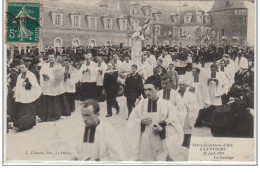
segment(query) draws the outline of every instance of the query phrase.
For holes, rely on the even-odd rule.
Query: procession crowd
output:
[[[116,97],[126,97],[128,132],[127,136],[131,142],[133,149],[133,160],[180,160],[181,147],[189,148],[192,134],[194,127],[213,126],[218,116],[233,114],[237,117],[233,127],[239,126],[239,130],[229,130],[229,136],[253,137],[253,123],[247,123],[249,112],[254,109],[254,47],[244,47],[216,45],[207,46],[199,46],[195,45],[190,47],[150,46],[143,47],[138,61],[132,59],[130,48],[121,46],[87,47],[79,47],[75,48],[69,47],[53,48],[47,46],[45,50],[41,52],[35,47],[28,47],[22,51],[15,48],[13,52],[8,49],[8,71],[7,102],[8,128],[14,128],[19,131],[31,129],[38,122],[43,122],[59,120],[61,116],[70,116],[75,110],[75,100],[80,100],[82,104],[81,112],[86,126],[81,135],[83,141],[78,148],[78,155],[73,159],[78,160],[125,160],[124,152],[114,129],[105,122],[97,118],[100,108],[98,102],[106,101],[107,109],[106,117],[113,116],[112,109],[116,109],[116,115],[121,111]],[[205,65],[210,63],[210,67]],[[185,78],[180,77],[185,74]]]

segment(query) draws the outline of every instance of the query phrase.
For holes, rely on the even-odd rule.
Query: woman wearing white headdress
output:
[[[142,29],[139,25],[136,29],[136,31],[132,36],[132,44],[131,59],[134,64],[140,65],[141,64],[141,60],[142,44],[143,39],[144,41],[144,36],[142,30]]]

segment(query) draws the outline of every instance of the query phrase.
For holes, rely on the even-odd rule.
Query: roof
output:
[[[211,10],[208,12],[224,11],[224,10],[237,9],[247,9],[245,5],[244,1],[232,1],[223,0],[219,1],[215,1],[213,5]]]
[[[63,3],[59,1],[48,1],[48,3],[43,3],[43,7],[50,9],[53,9],[54,12],[63,12],[65,13],[70,12],[68,13],[76,12],[84,15],[93,14],[97,14],[111,16],[116,16],[114,17],[122,16],[122,14],[118,9],[110,8],[103,8],[96,6],[91,6],[75,4]],[[76,11],[75,10],[76,8]]]

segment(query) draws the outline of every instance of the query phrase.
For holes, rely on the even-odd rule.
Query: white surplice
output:
[[[40,83],[43,93],[43,95],[54,96],[56,96],[64,93],[65,92],[64,83],[64,73],[65,71],[61,64],[55,61],[53,67],[50,67],[50,62],[43,65],[40,71]],[[49,79],[49,80],[44,81],[43,75],[48,75]]]
[[[107,66],[105,62],[102,62],[100,66],[101,67],[98,67],[98,63],[96,64],[97,66],[96,68],[97,72],[97,78],[96,83],[97,81],[96,85],[99,86],[103,86],[103,83],[105,71],[106,71],[108,67]]]
[[[153,75],[153,68],[151,64],[147,61],[146,61],[142,63],[141,62],[140,66],[138,70],[139,74],[141,74],[141,75],[145,81],[148,77],[149,77]]]
[[[192,134],[192,131],[194,127],[194,125],[198,116],[199,110],[200,109],[196,99],[195,94],[189,91],[188,88],[187,88],[182,98],[187,109],[187,115],[185,119],[184,128],[184,134]]]
[[[171,64],[173,62],[171,57],[169,54],[165,55],[164,59],[162,54],[158,59],[160,59],[164,62],[162,62],[162,66],[166,69],[168,69],[170,63]]]
[[[216,79],[218,80],[218,84],[214,81],[210,81],[208,85],[208,79],[212,78],[211,77],[211,73],[206,74],[205,77],[205,83],[209,96],[210,101],[210,105],[213,105],[218,106],[222,105],[222,103],[221,96],[227,92],[228,84],[229,86],[228,80],[226,76],[223,72],[216,72]]]
[[[248,69],[248,61],[245,57],[241,57],[240,61],[238,57],[236,57],[235,62],[235,66],[236,72],[240,70],[241,69]]]
[[[75,93],[76,91],[76,85],[75,85],[80,79],[80,74],[79,70],[76,69],[76,68],[71,65],[69,65],[69,71],[68,71],[70,75],[70,78],[67,78],[65,82],[64,80],[64,84],[65,92],[68,93]],[[66,66],[65,68],[64,66],[64,72],[65,70]]]
[[[177,109],[169,104],[168,102],[158,97],[157,104],[157,112],[148,112],[148,99],[144,99],[139,102],[132,112],[128,121],[127,128],[127,142],[131,150],[130,160],[151,161],[165,161],[168,155],[172,160],[178,160],[179,153],[177,154],[181,147],[183,140],[183,128],[176,115]],[[159,135],[153,133],[152,126],[161,122],[162,121],[166,122],[166,139],[161,139]],[[145,129],[142,133],[141,128],[141,120],[145,118],[152,118],[152,123],[148,125],[145,125]]]
[[[194,77],[192,76],[189,77],[189,86],[191,86],[195,88],[195,92],[194,92],[199,108],[202,109],[206,108],[206,106],[210,105],[209,93],[208,92],[205,82],[205,80],[202,75],[199,75],[199,77],[198,82],[194,82]]]
[[[187,110],[182,98],[181,98],[180,94],[176,91],[177,90],[171,89],[170,94],[170,100],[165,100],[178,110],[178,114],[175,115],[178,115],[179,120],[183,128],[184,126],[185,119],[187,112]],[[163,99],[163,89],[158,92],[158,97]]]
[[[88,66],[87,63],[88,62],[84,62],[79,70],[81,77],[81,82],[86,83],[84,82],[92,83],[96,82],[97,78],[97,70],[96,66],[97,66],[95,62],[91,61],[90,62]]]
[[[15,93],[14,98],[15,96],[15,102],[24,103],[31,103],[37,100],[40,96],[42,91],[41,88],[38,83],[36,77],[32,72],[28,71],[27,71],[24,79],[21,78],[22,74],[21,72],[19,75],[18,75],[16,84]],[[26,90],[24,86],[23,87],[23,82],[24,82],[27,77],[28,79],[31,84],[32,85],[30,90]]]
[[[73,157],[80,161],[86,161],[84,160],[93,161],[125,161],[126,159],[124,148],[123,149],[122,143],[115,129],[109,124],[104,121],[100,120],[100,123],[96,127],[94,138],[94,142],[93,143],[87,142],[83,142],[84,140],[85,126],[84,124],[81,125],[79,135],[77,141],[75,141],[74,147],[75,149],[73,153]]]

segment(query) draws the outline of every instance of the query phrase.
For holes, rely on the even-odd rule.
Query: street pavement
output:
[[[12,128],[6,136],[6,147],[5,152],[6,150],[7,161],[24,160],[38,161],[49,160],[71,160],[73,153],[73,144],[78,140],[77,136],[79,131],[79,124],[83,123],[80,111],[80,101],[76,101],[76,109],[74,113],[69,117],[61,117],[61,119],[56,121],[50,122],[37,123],[36,126],[29,130],[18,132]],[[101,102],[100,105],[101,106],[100,119],[110,123],[116,130],[125,148],[126,154],[130,153],[126,140],[127,112],[126,100],[124,96],[117,98],[120,108],[120,112],[117,116],[114,109],[113,112],[113,116],[109,118],[105,117],[106,113],[106,102]],[[212,137],[212,135],[209,128],[204,127],[202,128],[195,128],[192,137]],[[188,74],[180,76],[180,78],[186,78],[186,76],[191,75],[190,72]],[[207,70],[202,71],[203,73],[207,73]],[[206,67],[209,67],[208,63]]]

